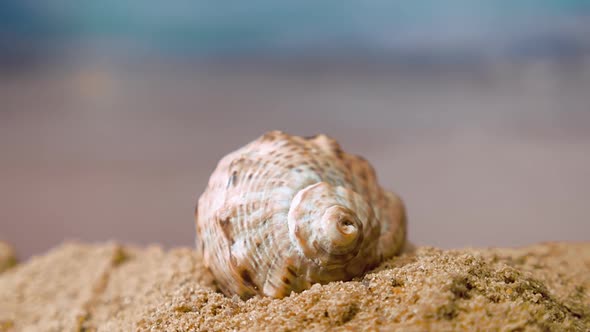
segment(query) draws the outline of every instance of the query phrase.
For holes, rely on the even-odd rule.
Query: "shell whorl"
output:
[[[205,192],[200,196],[196,212],[197,248],[202,254],[204,261],[216,278],[219,288],[228,295],[236,294],[245,299],[257,294],[275,297],[283,297],[309,288],[312,284],[353,279],[401,250],[406,237],[406,222],[403,204],[395,194],[385,191],[378,185],[374,171],[366,160],[343,152],[336,141],[324,135],[306,138],[273,131],[221,159],[211,177]]]
[[[334,187],[324,182],[319,182],[300,191],[296,194],[291,204],[288,215],[289,234],[292,241],[307,258],[319,265],[326,266],[342,266],[358,255],[361,250],[371,244],[363,239],[379,234],[380,226],[374,219],[374,214],[371,207],[357,194],[351,190],[341,187]]]

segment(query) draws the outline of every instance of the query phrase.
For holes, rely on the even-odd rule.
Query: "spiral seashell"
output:
[[[404,205],[398,196],[381,188],[378,184],[374,170],[363,158],[343,152],[336,141],[324,135],[305,138],[272,131],[221,159],[211,177],[205,191],[199,199],[195,214],[197,234],[197,249],[216,279],[219,288],[229,296],[236,294],[245,299],[258,294],[278,298],[304,290],[316,283],[326,283],[339,280],[349,280],[364,273],[401,250],[406,236],[406,219]]]

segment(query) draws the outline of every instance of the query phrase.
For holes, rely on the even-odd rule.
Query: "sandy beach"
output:
[[[0,331],[298,331],[303,329],[313,331],[337,330],[344,331],[471,331],[476,330],[499,331],[587,331],[590,327],[590,246],[586,243],[549,243],[514,249],[473,249],[445,250],[429,247],[418,247],[388,261],[366,275],[351,281],[317,285],[306,291],[281,299],[255,297],[245,302],[237,297],[230,298],[216,292],[213,279],[200,260],[190,248],[177,248],[166,251],[159,246],[137,247],[114,244],[93,244],[69,243],[60,246],[0,274]]]

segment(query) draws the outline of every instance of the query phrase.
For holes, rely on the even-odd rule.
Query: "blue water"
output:
[[[147,52],[197,55],[201,56],[234,55],[257,53],[278,54],[357,52],[391,54],[403,53],[508,55],[580,53],[590,50],[590,1],[574,0],[567,1],[533,0],[523,1],[495,0],[480,1],[470,0],[443,1],[313,1],[307,0],[287,3],[257,0],[245,1],[134,1],[128,0],[64,1],[3,0],[0,4],[0,52],[7,52],[12,47],[65,48],[80,45],[98,45],[109,48],[131,48]]]

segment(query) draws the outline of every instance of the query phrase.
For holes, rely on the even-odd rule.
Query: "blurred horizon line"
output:
[[[345,73],[364,72],[375,74],[380,73],[440,73],[483,72],[516,65],[529,65],[542,64],[563,69],[574,68],[574,71],[590,65],[590,51],[573,53],[515,56],[484,56],[472,54],[467,55],[413,54],[400,52],[394,56],[390,54],[333,54],[329,53],[319,54],[263,54],[216,57],[200,57],[130,52],[114,52],[77,50],[65,52],[55,52],[51,55],[32,52],[7,54],[0,52],[0,72],[17,72],[96,65],[111,67],[136,67],[153,66],[194,68],[218,70],[255,70],[302,71],[341,72]]]

